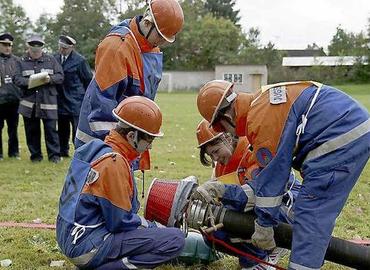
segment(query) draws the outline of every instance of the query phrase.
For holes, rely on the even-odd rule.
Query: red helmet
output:
[[[223,133],[219,133],[213,130],[213,128],[209,127],[209,122],[206,120],[204,119],[198,124],[196,132],[198,143],[198,148],[199,148],[208,143],[221,136],[222,134]]]
[[[139,96],[131,96],[133,97],[128,97],[119,103],[119,104],[112,112],[116,119],[134,128],[151,136],[160,137],[164,135],[160,130],[162,123],[162,115],[160,110],[156,103],[149,99],[145,97]]]
[[[214,80],[205,84],[200,90],[197,97],[197,104],[198,110],[203,117],[212,125],[217,116],[220,109],[222,109],[223,101],[226,100],[228,101],[227,105],[237,96],[232,90],[233,85],[231,82],[220,80]]]
[[[180,32],[183,26],[184,21],[184,17],[182,9],[179,3],[175,0],[151,0],[149,3],[149,8],[152,15],[155,26],[159,34],[167,41],[171,43],[175,41],[175,35]]]

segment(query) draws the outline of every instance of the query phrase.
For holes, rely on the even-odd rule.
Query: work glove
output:
[[[257,220],[255,220],[255,230],[253,234],[251,239],[253,245],[264,250],[273,250],[276,246],[276,244],[274,238],[274,232],[273,227],[264,227],[258,224]]]
[[[216,180],[210,180],[197,187],[195,192],[193,193],[192,198],[193,199],[204,201],[208,203],[214,203],[218,204],[220,199],[222,198],[225,192],[225,188],[224,184]]]

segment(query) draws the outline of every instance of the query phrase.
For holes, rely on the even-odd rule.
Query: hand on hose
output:
[[[258,224],[257,220],[255,220],[255,231],[252,236],[251,241],[252,239],[252,244],[257,247],[266,250],[273,250],[276,246],[276,244],[274,238],[274,232],[273,227],[264,227]]]
[[[197,187],[195,192],[193,193],[192,198],[193,199],[204,201],[208,203],[214,203],[218,204],[219,203],[218,199],[222,198],[225,192],[225,188],[224,184],[216,180],[210,180]]]

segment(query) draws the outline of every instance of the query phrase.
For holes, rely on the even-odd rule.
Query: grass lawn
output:
[[[65,174],[71,159],[65,159],[59,164],[55,164],[45,161],[35,165],[29,161],[29,153],[26,145],[22,120],[19,131],[22,160],[11,160],[7,158],[0,162],[0,221],[32,222],[32,220],[39,218],[46,223],[54,223],[57,212],[58,198],[63,185]],[[155,141],[152,153],[152,170],[146,174],[146,191],[154,177],[166,179],[179,179],[191,175],[197,176],[202,182],[208,179],[212,170],[201,166],[198,157],[198,151],[196,147],[195,128],[201,118],[196,109],[196,93],[159,93],[157,100],[163,112],[165,138]],[[59,252],[55,239],[55,232],[50,230],[37,230],[14,228],[0,228],[0,260],[11,259],[14,264],[8,269],[49,269],[50,260],[66,260]],[[370,228],[368,224],[370,217],[370,164],[368,163],[359,181],[351,194],[347,204],[337,222],[334,235],[345,239],[360,238],[370,238]],[[338,87],[344,90],[362,103],[370,110],[370,85],[344,85]],[[207,269],[238,269],[237,259],[229,257],[211,265]],[[323,269],[347,269],[330,263],[326,263]],[[163,266],[158,269],[182,269],[182,267]],[[72,265],[66,261],[66,266],[56,269],[73,269]],[[288,258],[281,261],[282,266],[287,266]],[[141,180],[137,185],[141,194]],[[8,152],[4,142],[4,154]],[[46,154],[45,147],[43,151],[45,160]],[[4,130],[4,141],[7,140]],[[198,266],[191,269],[202,268]]]

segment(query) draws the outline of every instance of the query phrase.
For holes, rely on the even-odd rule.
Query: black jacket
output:
[[[0,54],[0,104],[11,103],[18,103],[20,99],[21,94],[21,90],[14,84],[14,77],[16,73],[17,63],[19,60],[19,58],[13,55],[6,55]]]
[[[20,59],[15,77],[15,82],[23,91],[19,107],[19,113],[26,117],[30,117],[33,116],[37,118],[50,119],[57,119],[57,94],[56,85],[64,83],[63,82],[64,77],[62,68],[53,56],[43,53],[39,59],[34,60],[27,54]],[[47,72],[50,77],[50,82],[46,84],[31,89],[27,89],[30,75],[42,72]]]

